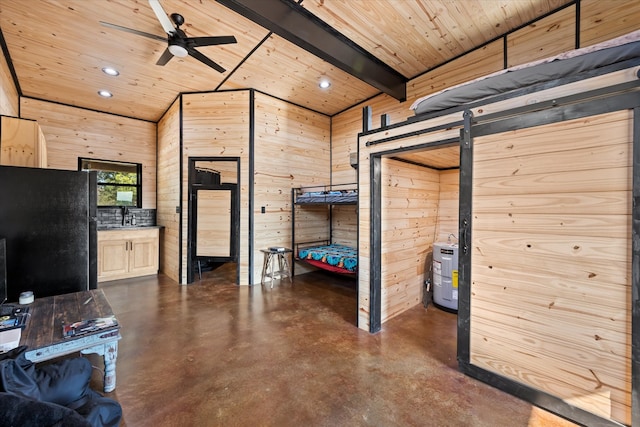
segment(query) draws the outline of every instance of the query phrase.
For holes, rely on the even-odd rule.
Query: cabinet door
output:
[[[36,167],[36,143],[38,136],[38,124],[34,121],[8,117],[1,117],[0,164],[5,165],[15,166]]]
[[[159,231],[156,227],[147,229],[127,229],[98,232],[98,278],[99,282],[155,274],[157,274],[159,267]]]
[[[98,279],[113,279],[126,277],[129,270],[129,254],[130,240],[104,240],[102,241],[98,240]]]
[[[158,237],[147,237],[145,238],[134,238],[130,240],[129,263],[129,271],[132,276],[151,274],[156,274],[158,271]]]

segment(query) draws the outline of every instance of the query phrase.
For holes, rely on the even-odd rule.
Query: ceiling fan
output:
[[[101,21],[99,22],[104,26],[120,30],[139,35],[156,40],[164,41],[168,42],[168,46],[155,64],[163,66],[174,56],[183,57],[189,55],[223,74],[227,70],[195,49],[197,47],[237,43],[235,36],[216,36],[194,37],[187,37],[184,31],[178,27],[185,22],[183,16],[177,13],[171,13],[171,21],[158,0],[149,0],[150,5],[166,33],[168,37],[164,37],[125,27]]]

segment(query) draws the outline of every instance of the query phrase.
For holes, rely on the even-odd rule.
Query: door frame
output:
[[[369,311],[370,315],[369,326],[369,333],[379,332],[382,327],[382,243],[382,187],[383,183],[382,168],[382,158],[396,154],[400,154],[407,151],[434,150],[451,146],[461,143],[457,137],[453,139],[444,139],[400,148],[390,149],[370,153],[369,166],[370,184],[370,282]]]
[[[197,205],[197,192],[200,190],[231,190],[231,222],[232,226],[231,233],[232,238],[229,257],[205,257],[217,262],[236,262],[236,284],[239,284],[240,276],[240,265],[239,261],[240,245],[240,192],[241,162],[240,157],[234,156],[197,156],[188,158],[188,227],[187,234],[188,238],[187,247],[187,283],[193,283],[195,274],[194,261],[196,261]],[[236,184],[202,185],[195,184],[196,170],[196,162],[214,162],[216,161],[223,162],[236,162]]]

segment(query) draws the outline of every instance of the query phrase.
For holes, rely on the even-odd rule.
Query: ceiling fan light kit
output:
[[[169,45],[168,50],[170,51],[173,56],[180,57],[184,57],[188,56],[188,51],[186,47],[177,43],[175,44]]]
[[[182,58],[183,57],[190,56],[223,74],[227,70],[194,48],[199,47],[238,43],[234,36],[218,36],[188,37],[180,27],[185,21],[183,16],[177,13],[172,13],[169,17],[160,4],[158,0],[149,0],[149,3],[157,18],[167,35],[167,48],[155,64],[163,66],[174,56]],[[114,24],[103,22],[99,22],[104,26],[142,36],[156,40],[165,40],[165,38],[152,34]]]

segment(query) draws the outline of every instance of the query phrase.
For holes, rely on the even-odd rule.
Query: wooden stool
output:
[[[271,288],[273,288],[273,284],[276,278],[282,279],[286,277],[292,282],[289,262],[287,258],[287,254],[294,252],[289,248],[270,249],[261,249],[264,255],[262,274],[261,279],[261,284],[264,284],[266,278],[271,278]]]

